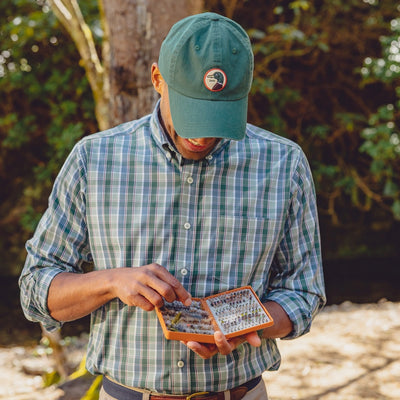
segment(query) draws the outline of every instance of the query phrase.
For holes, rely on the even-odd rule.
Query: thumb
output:
[[[257,332],[251,332],[246,335],[246,339],[249,344],[255,347],[260,347],[261,345],[261,340]]]

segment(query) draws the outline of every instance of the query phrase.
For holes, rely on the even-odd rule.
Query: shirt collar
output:
[[[158,145],[163,149],[165,145],[169,145],[169,141],[167,136],[164,131],[163,127],[158,115],[159,111],[160,104],[160,100],[159,99],[153,111],[150,122],[151,126],[151,133],[154,139]]]

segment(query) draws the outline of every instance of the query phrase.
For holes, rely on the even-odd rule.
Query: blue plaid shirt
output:
[[[141,266],[155,262],[167,268],[194,297],[202,297],[250,284],[263,301],[273,300],[283,307],[294,324],[294,329],[287,338],[295,338],[307,332],[315,315],[325,302],[316,202],[312,178],[308,163],[300,147],[293,142],[248,124],[245,138],[240,141],[221,140],[211,154],[201,161],[183,160],[169,142],[161,127],[156,108],[152,115],[85,138],[76,145],[56,179],[47,209],[33,237],[27,244],[28,257],[20,279],[22,306],[27,317],[53,330],[61,324],[50,317],[47,305],[47,296],[50,283],[57,274],[64,271],[82,273],[82,262],[92,262],[96,270],[112,268]],[[156,313],[128,306],[116,298],[92,313],[87,365],[89,371],[108,375],[124,385],[177,394],[201,391],[222,391],[236,386],[280,365],[280,357],[275,340],[262,339],[262,347],[256,348],[244,343],[229,356],[217,355],[205,361],[178,341],[169,341],[164,338]]]

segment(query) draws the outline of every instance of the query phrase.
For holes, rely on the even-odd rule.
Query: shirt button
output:
[[[187,221],[184,225],[184,227],[187,231],[188,230],[191,228],[191,224],[188,222]]]
[[[187,183],[192,184],[194,181],[192,177],[191,176],[187,178]]]
[[[180,272],[182,276],[186,276],[188,274],[188,270],[186,268],[182,268],[180,271]]]
[[[211,155],[209,155],[205,157],[207,160],[211,161],[213,158],[213,156]]]
[[[184,361],[180,360],[177,362],[178,369],[179,368],[183,368],[185,364]]]

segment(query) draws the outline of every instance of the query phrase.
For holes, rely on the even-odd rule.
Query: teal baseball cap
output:
[[[253,78],[254,58],[249,37],[241,26],[229,18],[213,13],[208,12],[187,17],[173,25],[167,36],[161,45],[158,64],[160,72],[168,86],[169,99],[171,115],[175,130],[180,137],[187,138],[201,138],[210,137],[240,140],[245,136],[247,118],[248,96]]]

